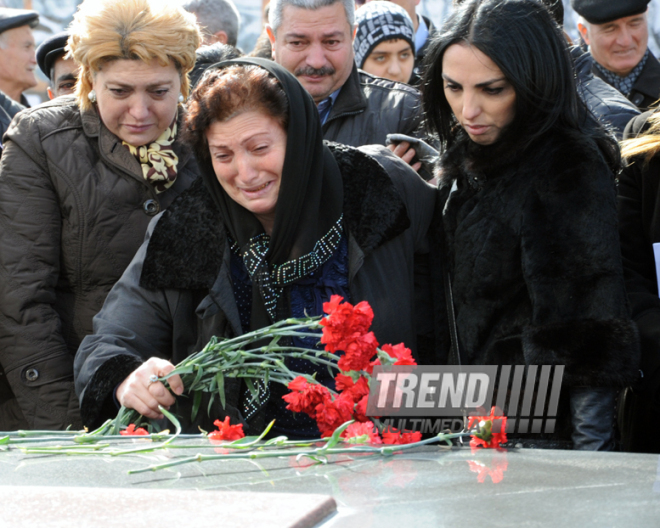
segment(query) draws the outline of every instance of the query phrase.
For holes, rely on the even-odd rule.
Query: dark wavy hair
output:
[[[184,130],[184,141],[192,147],[198,159],[205,161],[211,160],[205,131],[215,122],[224,122],[242,113],[252,111],[260,111],[274,118],[287,131],[289,115],[287,97],[278,80],[264,69],[254,65],[237,64],[221,68],[212,67],[208,69],[194,90],[188,102]]]
[[[444,148],[450,147],[457,137],[456,120],[444,94],[442,63],[445,50],[453,44],[464,43],[477,48],[486,55],[497,65],[514,88],[516,95],[515,116],[508,132],[516,139],[517,148],[524,150],[552,129],[573,138],[575,134],[590,136],[595,140],[613,170],[619,172],[620,154],[615,140],[607,134],[589,111],[577,94],[573,66],[566,41],[544,5],[534,0],[468,0],[460,4],[447,20],[438,35],[431,44],[425,60],[425,74],[422,82],[423,104],[431,131],[437,133]]]

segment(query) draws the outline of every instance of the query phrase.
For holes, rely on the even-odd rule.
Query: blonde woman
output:
[[[181,117],[180,105],[189,93],[188,72],[192,69],[201,37],[194,16],[166,0],[85,0],[80,6],[69,29],[68,50],[81,68],[75,97],[63,97],[17,116],[5,137],[0,174],[0,402],[0,430],[80,427],[81,421],[73,383],[73,357],[83,337],[92,333],[92,317],[99,311],[109,290],[122,274],[142,242],[148,223],[196,179],[198,169],[192,154],[180,146],[177,134]]]
[[[641,365],[642,376],[638,386],[632,388],[639,396],[628,400],[625,414],[624,435],[625,449],[642,452],[660,452],[659,426],[649,413],[657,410],[660,403],[660,299],[658,293],[657,267],[660,261],[654,254],[654,244],[660,243],[660,144],[660,112],[645,112],[632,120],[626,128],[622,145],[622,155],[627,163],[619,179],[619,193],[618,200],[620,233],[624,270],[632,314],[639,330],[642,348]]]

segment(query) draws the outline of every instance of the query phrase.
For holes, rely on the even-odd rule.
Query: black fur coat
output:
[[[615,180],[596,144],[586,138],[566,138],[550,133],[523,153],[507,146],[480,147],[467,139],[460,140],[445,153],[441,161],[440,195],[434,225],[436,293],[441,300],[438,318],[439,362],[447,363],[450,343],[443,285],[443,269],[450,271],[459,345],[464,359],[468,364],[511,365],[565,365],[564,386],[621,387],[635,379],[639,358],[637,330],[630,318],[623,277],[617,225]]]

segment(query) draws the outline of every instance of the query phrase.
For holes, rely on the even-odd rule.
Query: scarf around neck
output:
[[[285,285],[314,271],[330,257],[342,234],[343,186],[338,165],[328,147],[323,144],[323,135],[317,109],[311,97],[294,76],[285,69],[272,61],[256,58],[244,58],[221,62],[210,68],[222,68],[238,65],[251,65],[265,69],[278,80],[287,97],[289,109],[286,150],[272,234],[267,237],[259,220],[249,211],[230,198],[219,183],[214,172],[208,155],[199,157],[204,182],[220,212],[229,234],[245,263],[253,283],[250,330],[261,328],[288,316],[289,308],[281,302],[280,292]]]
[[[126,146],[132,155],[136,157],[141,166],[144,179],[152,185],[158,194],[162,193],[172,186],[176,182],[177,173],[178,157],[171,147],[175,140],[177,132],[176,118],[171,126],[166,129],[156,140],[148,145],[136,147],[122,140],[122,144]]]

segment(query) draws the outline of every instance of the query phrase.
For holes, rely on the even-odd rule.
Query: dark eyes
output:
[[[501,87],[495,88],[486,87],[488,88],[484,88],[484,90],[487,94],[491,95],[495,95],[500,94],[503,90],[505,88]]]

